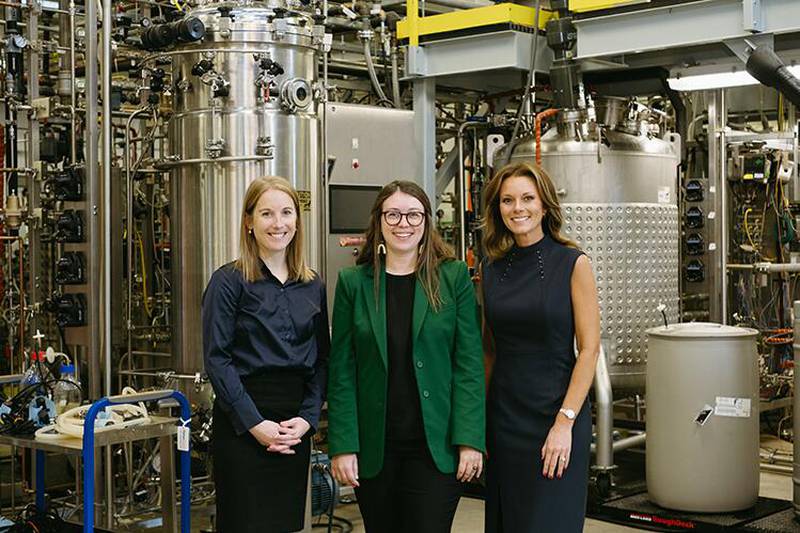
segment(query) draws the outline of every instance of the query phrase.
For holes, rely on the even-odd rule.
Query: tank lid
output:
[[[651,336],[671,338],[711,338],[746,337],[758,335],[758,331],[750,328],[739,327],[706,322],[692,322],[690,323],[672,324],[668,326],[661,326],[649,329],[645,332]]]

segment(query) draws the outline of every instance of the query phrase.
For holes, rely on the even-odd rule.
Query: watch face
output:
[[[571,420],[575,418],[575,412],[571,409],[563,409],[562,411],[565,416],[569,419]]]

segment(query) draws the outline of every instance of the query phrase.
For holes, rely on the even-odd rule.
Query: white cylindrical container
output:
[[[647,401],[647,442],[646,468],[648,493],[652,502],[665,508],[695,512],[733,512],[753,506],[757,502],[759,486],[759,380],[755,330],[709,323],[688,323],[648,329],[648,362],[646,379]]]

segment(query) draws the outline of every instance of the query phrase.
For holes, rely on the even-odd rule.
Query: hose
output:
[[[535,156],[536,164],[541,166],[541,124],[543,120],[558,113],[559,109],[549,109],[535,115],[535,146],[536,144]]]
[[[369,75],[373,86],[380,101],[382,102],[389,101],[382,89],[377,76],[371,54],[370,45],[370,39],[364,39],[364,54]]]

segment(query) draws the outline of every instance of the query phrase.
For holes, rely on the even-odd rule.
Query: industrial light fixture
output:
[[[670,88],[676,91],[697,91],[746,86],[759,84],[759,81],[749,74],[745,69],[719,73],[700,74],[674,77],[667,80]],[[800,65],[788,67],[789,71],[795,76],[800,76]]]

